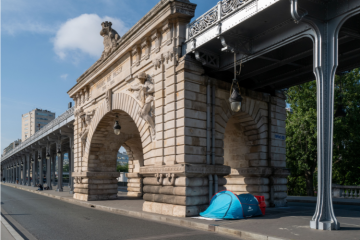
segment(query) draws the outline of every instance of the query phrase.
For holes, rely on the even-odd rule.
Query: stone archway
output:
[[[142,196],[142,191],[141,178],[139,177],[140,167],[144,165],[144,148],[147,152],[151,151],[151,144],[152,140],[148,124],[141,118],[137,114],[141,108],[137,101],[130,96],[124,93],[118,93],[111,96],[111,100],[104,101],[95,109],[91,111],[93,115],[90,122],[83,132],[87,133],[86,138],[83,142],[84,147],[82,161],[78,163],[78,172],[75,172],[74,198],[84,200],[116,199],[117,195],[117,178],[119,174],[116,170],[116,161],[118,149],[123,145],[129,154],[129,182],[132,182],[132,178],[139,183],[136,187],[130,185],[128,195],[133,196]],[[122,127],[120,136],[115,135],[113,131],[113,126],[116,118]]]
[[[272,202],[279,206],[284,205],[286,196],[287,171],[283,171],[285,164],[285,157],[281,161],[277,161],[278,156],[276,147],[286,143],[275,139],[278,131],[282,129],[276,125],[281,124],[277,118],[278,102],[281,106],[285,104],[284,99],[273,97],[267,94],[258,93],[247,90],[242,91],[243,95],[242,109],[239,113],[235,114],[231,111],[227,99],[229,92],[218,89],[218,95],[220,105],[217,111],[220,117],[216,122],[222,130],[222,134],[224,158],[224,165],[231,167],[231,174],[225,177],[224,187],[228,190],[235,192],[236,194],[249,193],[264,196],[267,204],[270,205],[270,191],[273,191]],[[269,111],[269,101],[273,102]],[[270,154],[268,154],[269,148],[269,142],[271,147]],[[271,127],[269,136],[269,126]],[[268,123],[271,118],[271,124]],[[269,113],[271,114],[269,119]]]

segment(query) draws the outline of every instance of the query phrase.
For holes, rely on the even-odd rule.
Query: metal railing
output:
[[[333,184],[332,187],[332,193],[333,197],[340,198],[345,198],[360,199],[360,186],[349,186],[337,185]]]
[[[66,120],[70,117],[74,115],[74,111],[75,107],[72,107],[56,118],[47,124],[33,135],[28,138],[22,142],[17,146],[13,149],[5,154],[1,157],[1,161],[2,161],[15,153],[20,150],[28,146],[31,142],[35,140],[50,129],[57,125]]]
[[[216,6],[212,8],[194,21],[188,25],[188,38],[191,38],[209,28],[222,19],[232,14],[232,13],[248,4],[248,3],[256,1],[257,0],[222,0]]]

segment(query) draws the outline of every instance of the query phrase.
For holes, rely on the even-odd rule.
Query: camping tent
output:
[[[206,211],[199,214],[203,217],[209,218],[224,219],[241,219],[250,217],[255,216],[261,216],[262,214],[259,204],[258,200],[254,196],[250,194],[243,194],[237,195],[230,191],[225,190],[219,192],[212,197],[210,204]]]

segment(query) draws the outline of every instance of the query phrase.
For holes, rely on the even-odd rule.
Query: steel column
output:
[[[30,173],[31,155],[29,152],[27,155],[26,153],[27,165],[27,186],[31,186]]]
[[[46,156],[48,153],[50,156],[50,158],[46,160],[47,162],[46,168],[47,166],[46,174],[46,178],[47,186],[48,186],[50,190],[52,190],[51,177],[51,154],[52,156],[50,149],[50,144],[47,148]]]
[[[58,182],[57,191],[62,192],[63,190],[63,160],[64,154],[62,151],[60,157],[58,155]]]
[[[33,161],[32,174],[32,186],[35,187],[36,187],[37,183],[36,182],[36,164],[37,166],[36,161],[37,163],[36,155],[36,151],[33,151],[32,154]]]

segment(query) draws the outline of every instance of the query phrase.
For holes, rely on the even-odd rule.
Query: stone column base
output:
[[[98,194],[99,195],[93,194],[88,194],[74,193],[73,198],[76,199],[84,201],[88,201],[105,200],[110,200],[115,199],[117,198],[117,194],[104,195]]]
[[[180,217],[185,217],[198,216],[200,212],[201,212],[205,211],[208,206],[209,205],[189,206],[175,205],[171,204],[152,202],[145,201],[143,205],[143,211],[148,212],[166,215]]]
[[[74,198],[80,200],[86,201],[103,200],[107,200],[116,199],[118,191],[117,185],[117,181],[116,177],[120,174],[117,172],[73,172],[71,176],[75,177],[74,190]]]

